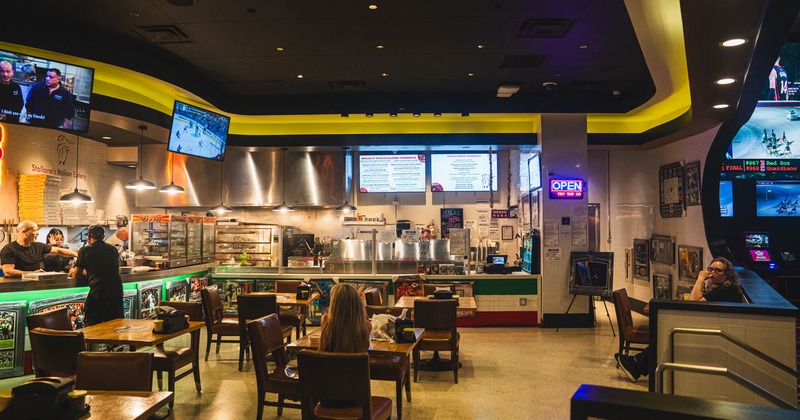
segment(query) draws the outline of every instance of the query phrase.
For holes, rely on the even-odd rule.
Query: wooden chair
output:
[[[396,393],[397,415],[398,419],[402,419],[402,392],[404,386],[405,388],[407,401],[411,402],[410,383],[410,369],[411,363],[406,355],[391,355],[381,356],[372,354],[370,357],[370,380],[383,380],[396,382]],[[402,314],[403,309],[394,307],[367,305],[366,310],[368,319],[377,314],[388,314],[398,317]]]
[[[63,331],[37,327],[29,332],[33,364],[36,377],[51,376],[59,376],[63,377],[74,376],[77,370],[78,354],[86,350],[83,332],[79,331]]]
[[[276,295],[272,294],[241,294],[237,296],[238,304],[238,325],[240,337],[239,371],[242,371],[244,361],[250,359],[250,350],[248,344],[248,338],[246,325],[247,321],[258,319],[269,315],[278,313]],[[285,326],[281,324],[282,335],[286,338],[287,345],[291,340],[293,326],[288,325]]]
[[[449,288],[452,293],[455,293],[455,284],[446,284],[428,283],[423,284],[424,295],[427,296],[433,295],[437,288]]]
[[[365,297],[366,305],[373,306],[383,306],[382,297],[380,291],[376,288],[372,288],[364,291]]]
[[[59,309],[37,314],[28,315],[26,319],[29,331],[39,327],[53,330],[72,331],[73,327],[69,313],[69,310],[66,306]]]
[[[649,325],[634,325],[632,318],[631,308],[626,289],[622,288],[612,292],[619,332],[619,354],[628,354],[630,350],[644,350],[649,344]],[[641,347],[633,347],[634,343],[644,345]],[[619,367],[619,361],[617,361],[617,367]]]
[[[252,352],[257,383],[257,391],[258,403],[257,420],[261,420],[263,416],[263,410],[265,405],[277,407],[277,413],[280,417],[283,412],[283,407],[301,408],[300,404],[283,402],[287,397],[296,401],[300,399],[300,383],[298,378],[287,376],[285,370],[289,360],[289,356],[285,349],[283,340],[284,334],[278,317],[275,313],[247,322],[247,331]],[[265,401],[267,392],[278,394],[278,402]],[[271,372],[268,368],[267,359],[269,355],[273,356],[271,361],[275,363],[275,367]]]
[[[391,307],[385,306],[367,305],[366,308],[367,318],[371,319],[373,315],[378,314],[388,314],[392,315],[396,317],[400,316],[402,314],[403,308]]]
[[[302,415],[302,419],[388,419],[391,415],[391,399],[371,396],[369,362],[369,353],[337,353],[303,350],[298,353],[298,366],[300,378]],[[324,404],[319,401],[353,401],[353,406],[338,407],[339,404]]]
[[[152,388],[152,362],[153,354],[145,352],[83,352],[78,355],[77,370],[75,388],[86,390],[131,391],[145,391],[150,392]]]
[[[426,329],[413,351],[414,375],[414,381],[417,382],[420,363],[420,351],[435,351],[432,363],[448,363],[437,356],[439,351],[450,351],[451,356],[449,362],[454,374],[454,382],[458,384],[459,352],[460,335],[457,331],[456,324],[456,315],[457,301],[452,299],[441,300],[419,299],[414,302],[414,327]]]
[[[302,336],[306,335],[306,315],[308,312],[308,305],[304,305],[296,308],[288,307],[279,307],[279,317],[282,325],[290,325],[296,329],[296,340],[301,337],[300,331],[302,327]],[[275,291],[278,293],[296,293],[301,281],[293,281],[279,280],[275,282]]]
[[[201,385],[199,365],[199,352],[200,330],[191,333],[190,347],[173,347],[165,348],[162,343],[156,346],[152,363],[153,371],[157,373],[158,390],[163,390],[162,372],[167,372],[168,378],[168,391],[175,392],[175,382],[193,373],[197,393],[201,393]],[[169,306],[186,313],[191,321],[201,321],[202,315],[202,305],[197,302],[164,302],[164,305]],[[190,364],[191,368],[176,376],[176,371]],[[172,408],[174,402],[170,402]]]
[[[221,343],[241,343],[239,328],[237,320],[231,319],[227,319],[223,317],[223,306],[221,297],[216,284],[200,290],[203,306],[207,335],[207,344],[205,357],[205,361],[208,361],[209,354],[214,333],[217,335],[216,342],[216,353],[219,353]],[[222,336],[236,336],[236,340],[231,339],[223,340]]]

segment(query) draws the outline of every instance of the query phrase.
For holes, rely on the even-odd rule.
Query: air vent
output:
[[[367,90],[366,83],[363,81],[330,81],[329,85],[332,91],[337,92],[352,92],[365,91]]]
[[[573,20],[565,19],[527,19],[522,24],[516,35],[521,38],[560,38],[565,36],[574,22]]]
[[[192,41],[181,29],[174,25],[161,25],[159,26],[150,26],[134,27],[133,30],[145,39],[156,44],[183,43],[187,43]]]
[[[534,69],[540,67],[544,61],[546,57],[545,55],[506,55],[499,67],[501,69],[514,69],[523,68]]]

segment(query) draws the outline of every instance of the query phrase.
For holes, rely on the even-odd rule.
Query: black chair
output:
[[[391,399],[371,396],[369,362],[369,353],[337,353],[303,350],[298,353],[298,366],[300,378],[302,415],[302,419],[388,419],[391,415]],[[320,401],[337,402],[351,401],[354,405],[330,404],[320,403]]]
[[[217,334],[216,343],[216,353],[219,353],[221,343],[241,343],[241,337],[237,320],[224,318],[222,300],[217,286],[213,285],[201,290],[201,296],[207,333],[207,344],[205,358],[207,362],[214,334]],[[236,340],[230,339],[224,340],[222,336],[236,336]]]
[[[279,317],[282,325],[290,325],[296,329],[296,339],[301,338],[301,328],[302,330],[302,335],[306,335],[306,315],[308,312],[308,305],[304,305],[296,308],[290,307],[279,307]],[[277,280],[275,286],[275,293],[296,293],[301,281]]]
[[[241,294],[237,296],[238,304],[238,322],[240,337],[239,372],[243,370],[243,364],[245,360],[249,361],[250,355],[250,350],[248,344],[248,338],[246,325],[248,321],[258,319],[271,314],[278,314],[276,294]],[[287,344],[291,341],[292,331],[292,326],[285,326],[281,325],[282,332]]]
[[[152,363],[153,372],[157,372],[158,390],[163,390],[162,372],[167,372],[168,378],[168,391],[175,392],[175,382],[193,373],[197,393],[201,393],[201,385],[199,363],[199,352],[200,330],[192,332],[190,336],[190,347],[164,347],[162,343],[156,346]],[[202,305],[198,302],[165,302],[164,305],[169,306],[186,313],[191,321],[201,321],[202,313]],[[191,367],[176,376],[177,370],[191,364]],[[174,402],[170,401],[170,407],[173,407]]]
[[[452,299],[439,300],[425,299],[419,299],[414,302],[414,327],[426,329],[413,351],[414,375],[414,381],[417,382],[420,365],[420,351],[435,351],[434,356],[428,363],[432,368],[437,370],[436,365],[449,365],[454,374],[454,382],[458,384],[459,352],[460,335],[457,331],[456,320],[457,301]],[[450,360],[439,359],[438,351],[450,351]]]
[[[383,306],[382,297],[380,291],[376,288],[371,288],[364,292],[365,297],[366,305],[373,306]]]
[[[628,354],[630,350],[645,350],[649,344],[649,325],[637,325],[633,324],[630,302],[625,288],[612,291],[619,332],[619,345],[618,354]],[[633,344],[642,344],[641,348]],[[619,361],[617,361],[617,367],[619,367]]]
[[[86,350],[83,331],[71,331],[55,330],[38,327],[29,331],[29,336],[32,353],[32,360],[36,377],[51,376],[67,377],[76,375],[78,354]]]
[[[68,307],[63,307],[58,309],[37,314],[28,315],[26,320],[29,331],[39,327],[46,328],[52,330],[60,330],[65,331],[74,329],[71,320]]]
[[[258,405],[257,420],[261,420],[263,416],[263,410],[265,405],[277,407],[277,413],[280,417],[283,412],[283,407],[301,408],[300,404],[284,403],[285,398],[289,398],[296,401],[300,399],[300,383],[298,378],[288,376],[285,371],[289,360],[289,356],[285,348],[283,339],[284,335],[278,316],[274,313],[270,315],[247,322],[247,331],[253,356],[254,368],[256,374]],[[278,393],[278,403],[265,400],[266,393]],[[267,358],[270,354],[275,365],[273,370],[268,370]]]
[[[83,352],[78,355],[77,370],[75,388],[85,390],[132,391],[152,391],[152,362],[153,354],[145,352]]]

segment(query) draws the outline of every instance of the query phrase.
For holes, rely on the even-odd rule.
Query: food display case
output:
[[[215,245],[216,239],[216,217],[203,217],[202,234],[201,259],[202,263],[207,263],[214,262],[216,259]]]
[[[231,262],[238,264],[262,267],[277,266],[277,257],[274,253],[273,243],[276,241],[273,235],[280,231],[279,226],[275,225],[241,224],[218,224],[216,232],[216,260],[222,262]]]
[[[133,214],[131,224],[131,236],[130,240],[131,248],[137,256],[144,256],[148,265],[157,268],[173,268],[187,265],[187,217],[178,215],[154,214]]]
[[[199,216],[187,216],[187,254],[186,256],[187,260],[186,265],[194,265],[202,263],[202,241],[203,217]]]

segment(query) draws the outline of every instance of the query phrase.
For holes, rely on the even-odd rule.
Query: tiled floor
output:
[[[412,383],[412,402],[403,401],[404,419],[569,419],[569,401],[578,386],[584,383],[647,391],[646,378],[632,384],[616,366],[613,356],[618,346],[618,338],[613,336],[602,304],[597,313],[598,324],[595,328],[575,329],[507,328],[461,328],[461,359],[463,366],[459,372],[459,383],[454,385],[452,372],[420,372],[418,383]],[[238,372],[238,345],[224,343],[219,354],[212,353],[208,362],[201,361],[203,394],[196,394],[191,377],[178,381],[174,418],[251,419],[256,418],[256,395],[255,374],[250,363],[243,372]],[[372,394],[391,398],[393,402],[393,418],[396,418],[395,382],[372,381]],[[0,380],[0,389],[7,389],[32,377]],[[286,408],[281,419],[300,419],[300,410]],[[264,419],[277,418],[275,407],[266,407],[264,413]],[[635,314],[635,322],[647,322],[643,317]],[[608,306],[616,330],[613,306]]]

